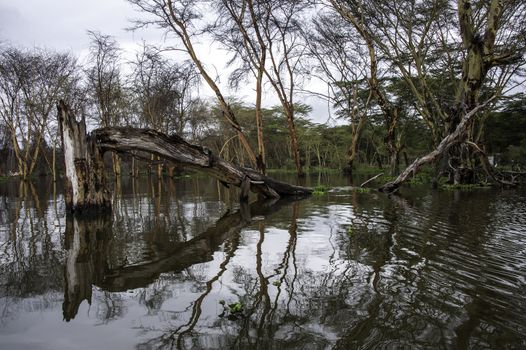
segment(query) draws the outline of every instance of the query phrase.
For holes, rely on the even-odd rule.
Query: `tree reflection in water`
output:
[[[79,328],[95,337],[106,329],[118,341],[141,349],[168,348],[229,348],[252,349],[267,348],[336,349],[397,347],[490,348],[523,346],[526,310],[520,293],[525,285],[517,271],[524,267],[526,200],[515,194],[419,192],[404,197],[352,192],[295,202],[261,203],[237,207],[231,194],[203,180],[174,181],[153,179],[115,185],[114,212],[108,217],[82,218],[66,217],[58,189],[29,183],[7,187],[8,196],[0,196],[1,270],[0,298],[1,302],[0,345],[7,344],[1,336],[20,333],[19,342],[42,335],[28,326],[18,327],[16,320],[48,313],[64,316],[49,322],[53,335],[78,339],[78,335],[63,330]],[[241,305],[242,311],[233,316],[220,302]],[[48,340],[49,348],[57,344]]]
[[[64,319],[69,320],[75,317],[78,307],[83,300],[91,301],[91,286],[94,285],[108,292],[121,292],[146,286],[157,280],[161,274],[167,272],[178,273],[191,266],[213,260],[213,253],[225,242],[232,247],[228,248],[227,261],[220,266],[223,273],[229,256],[233,255],[237,247],[239,231],[252,222],[252,215],[258,216],[269,214],[287,203],[288,200],[255,202],[249,206],[245,204],[237,212],[223,216],[211,227],[188,241],[168,243],[164,242],[163,250],[157,250],[156,255],[147,261],[131,265],[113,266],[112,247],[111,216],[100,216],[83,218],[68,215],[66,219],[66,247],[68,251],[65,270],[66,282],[64,307]],[[220,277],[220,274],[206,284],[211,284]],[[199,309],[194,307],[194,314],[199,315]],[[150,298],[146,302],[151,304],[154,298]],[[191,316],[197,321],[199,317]],[[200,304],[198,299],[195,305]],[[194,328],[189,324],[189,329]]]

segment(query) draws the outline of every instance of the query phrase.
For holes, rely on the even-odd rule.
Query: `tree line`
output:
[[[144,15],[132,22],[135,30],[151,25],[163,31],[165,45],[157,47],[144,43],[131,60],[126,60],[118,42],[111,36],[93,31],[88,31],[91,43],[88,63],[82,64],[71,54],[42,49],[28,50],[4,43],[0,48],[0,143],[3,161],[0,171],[17,173],[26,179],[38,168],[57,177],[60,148],[55,109],[57,99],[64,99],[95,126],[133,126],[181,136],[191,142],[202,144],[226,159],[265,172],[267,168],[292,168],[300,176],[312,168],[339,168],[351,173],[358,163],[387,167],[392,175],[399,173],[400,167],[436,148],[460,126],[459,135],[435,160],[436,174],[458,183],[473,181],[474,172],[480,165],[480,154],[499,153],[501,162],[524,162],[526,151],[525,136],[517,124],[524,124],[525,99],[524,94],[526,31],[526,4],[521,0],[459,1],[435,0],[370,1],[348,0],[217,0],[213,1],[129,0]],[[131,157],[112,154],[111,163],[115,175],[129,172],[137,176],[140,161],[161,176],[164,171],[172,175],[181,170],[161,160],[139,154]],[[313,111],[301,101],[307,93],[326,99],[335,117],[342,121],[338,127],[311,123],[307,117]],[[204,42],[214,42],[229,54],[228,73],[216,72],[195,46]],[[233,90],[251,89],[255,91],[254,101],[243,101],[225,94],[218,80],[227,80]],[[470,111],[492,98],[491,102],[466,123],[461,120]],[[277,97],[278,106],[264,107],[262,102],[267,93]],[[215,99],[204,99],[199,95],[203,84],[212,90]],[[321,82],[327,91],[308,91],[309,82]],[[179,58],[175,61],[166,51],[176,51]]]

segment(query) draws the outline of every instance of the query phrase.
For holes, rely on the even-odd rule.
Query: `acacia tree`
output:
[[[276,93],[286,115],[291,142],[291,149],[298,176],[304,176],[300,154],[300,150],[295,121],[295,91],[305,73],[305,67],[301,64],[306,55],[306,48],[302,40],[303,36],[301,29],[305,21],[304,16],[308,7],[308,3],[304,1],[292,0],[283,1],[279,0],[267,0],[259,2],[259,8],[269,16],[258,22],[268,51],[269,67],[264,70],[265,74]]]
[[[347,167],[343,170],[351,176],[354,162],[357,157],[359,141],[366,123],[371,101],[372,91],[367,85],[367,79],[369,62],[360,42],[360,38],[348,27],[348,23],[333,13],[321,12],[313,21],[313,26],[311,31],[305,33],[305,41],[307,45],[309,56],[316,61],[316,68],[312,74],[317,78],[326,83],[328,87],[328,93],[321,96],[332,102],[338,117],[348,120],[351,128],[351,141],[347,151]]]
[[[55,130],[51,126],[54,122],[50,117],[59,98],[67,98],[76,82],[77,63],[75,59],[68,54],[56,53],[48,51],[26,51],[11,47],[3,47],[0,52],[0,115],[9,132],[13,151],[16,157],[19,175],[25,179],[32,174],[39,159],[41,149],[45,139],[46,131]]]
[[[231,87],[238,88],[241,82],[245,82],[247,75],[251,74],[255,79],[255,114],[258,146],[257,167],[260,172],[265,173],[266,161],[263,127],[262,98],[263,94],[263,81],[267,59],[267,45],[264,39],[260,23],[269,21],[270,13],[263,11],[259,1],[247,0],[223,0],[217,5],[218,19],[213,28],[214,38],[220,42],[234,54],[229,63],[239,62],[240,66],[232,73],[229,80]]]
[[[356,29],[378,49],[399,76],[403,78],[414,98],[414,108],[426,122],[433,135],[435,146],[456,130],[463,116],[477,105],[483,90],[489,95],[500,93],[524,64],[523,56],[525,31],[524,18],[526,4],[522,1],[471,1],[459,0],[455,2],[432,0],[394,2],[381,0],[366,2],[351,0],[331,0],[331,4],[344,17],[355,24]],[[462,182],[461,170],[470,164],[462,147],[451,146],[445,149],[448,153],[451,181]],[[474,115],[472,122],[465,124],[466,129],[473,129],[476,121],[482,120]],[[460,133],[461,139],[465,133]]]
[[[216,82],[210,74],[204,63],[200,59],[194,46],[194,40],[199,37],[202,38],[206,31],[206,22],[203,18],[203,14],[208,10],[207,1],[169,0],[127,0],[132,4],[137,7],[142,11],[152,16],[150,19],[135,20],[135,28],[139,28],[150,25],[153,25],[161,29],[165,30],[167,35],[176,37],[183,46],[176,49],[186,52],[192,61],[204,80],[214,93],[227,121],[235,131],[248,156],[253,167],[256,167],[256,156],[241,126]]]
[[[377,50],[373,39],[373,35],[365,25],[365,20],[361,6],[354,4],[354,7],[344,7],[336,1],[331,1],[332,5],[338,14],[351,24],[364,43],[366,48],[369,61],[368,84],[382,112],[386,131],[384,139],[384,143],[387,149],[388,153],[390,168],[390,174],[394,175],[398,172],[399,154],[401,149],[400,138],[397,138],[396,132],[399,120],[400,112],[398,107],[390,99],[379,79]]]
[[[104,35],[99,32],[88,31],[91,42],[89,58],[91,63],[86,71],[86,75],[90,94],[98,114],[97,123],[99,127],[118,126],[122,120],[122,110],[125,105],[123,87],[120,69],[120,50],[117,43],[114,38],[108,35]],[[121,164],[120,159],[116,153],[112,153],[113,169],[115,176],[121,176]]]

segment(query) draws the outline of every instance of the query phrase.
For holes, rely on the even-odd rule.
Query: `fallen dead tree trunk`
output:
[[[201,146],[190,144],[177,135],[168,136],[162,133],[148,129],[113,127],[97,129],[87,135],[84,119],[78,122],[65,103],[61,101],[58,106],[58,110],[64,149],[67,180],[66,187],[66,204],[72,211],[81,210],[90,206],[100,207],[102,202],[106,208],[109,204],[109,196],[105,187],[102,154],[107,150],[129,153],[140,151],[154,154],[187,168],[201,171],[217,179],[224,185],[228,187],[232,185],[241,188],[240,200],[246,201],[250,191],[261,194],[268,198],[278,198],[285,196],[310,194],[312,189],[275,180],[249,168],[240,167],[225,160],[215,155],[209,150]]]
[[[152,153],[190,169],[198,170],[217,179],[227,186],[233,185],[241,188],[241,197],[246,199],[249,190],[256,193],[260,193],[269,198],[278,198],[282,196],[307,194],[313,191],[309,188],[293,185],[270,178],[250,168],[241,167],[227,161],[215,155],[209,150],[203,147],[191,144],[176,135],[169,136],[153,130],[128,128],[103,128],[92,131],[92,135],[97,141],[97,146],[103,149],[124,152],[136,150]]]
[[[385,184],[379,188],[379,191],[389,193],[395,191],[403,183],[416,174],[422,165],[433,162],[437,159],[452,146],[463,141],[467,127],[475,115],[495,98],[495,96],[474,108],[463,117],[455,130],[444,138],[440,143],[435,150],[422,157],[417,159],[409,166],[393,181]]]

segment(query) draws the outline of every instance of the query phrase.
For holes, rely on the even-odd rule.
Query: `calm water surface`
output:
[[[0,183],[0,349],[230,349],[420,349],[526,349],[526,192],[483,190],[467,192],[434,191],[424,188],[404,188],[399,196],[341,191],[297,201],[253,202],[247,207],[236,203],[236,193],[219,188],[215,180],[186,178],[160,182],[123,180],[115,192],[113,213],[93,218],[65,216],[62,189],[43,180],[24,184],[13,181]],[[348,185],[343,177],[321,178],[335,186]],[[311,178],[308,184],[316,184],[320,178]]]

